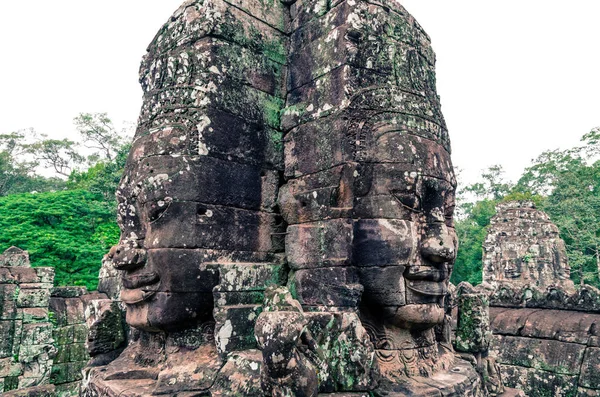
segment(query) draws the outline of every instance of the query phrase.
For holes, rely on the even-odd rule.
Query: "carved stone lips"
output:
[[[142,288],[142,287],[151,285],[156,283],[159,281],[159,277],[157,273],[153,272],[149,272],[145,273],[140,273],[122,276],[123,285],[125,288],[130,289]]]
[[[128,275],[122,277],[123,284],[123,288],[120,295],[121,300],[126,304],[134,304],[139,303],[148,299],[154,295],[160,284],[158,274],[153,272],[149,272],[145,273],[139,273]]]
[[[449,275],[448,266],[444,264],[438,267],[422,266],[412,266],[408,267],[404,274],[407,288],[422,295],[433,296],[446,296],[448,289],[447,282]]]
[[[438,267],[424,266],[411,266],[407,267],[404,275],[406,279],[411,280],[418,280],[440,282],[447,280],[449,276],[448,266],[444,264]]]

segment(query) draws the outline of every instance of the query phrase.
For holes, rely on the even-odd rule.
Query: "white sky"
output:
[[[502,163],[510,179],[516,179],[532,159],[547,149],[572,147],[577,144],[580,137],[600,123],[600,0],[400,0],[431,36],[437,56],[438,90],[452,139],[454,164],[463,169],[463,180],[473,183],[482,168]],[[138,66],[145,49],[161,26],[184,0],[38,0],[18,1],[0,0],[0,77],[0,134],[32,126],[37,132],[59,138],[75,135],[72,119],[80,112],[106,112],[117,122],[136,120],[141,104],[141,89],[137,81]]]

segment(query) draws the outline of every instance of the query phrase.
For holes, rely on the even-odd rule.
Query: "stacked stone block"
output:
[[[48,383],[55,350],[53,344],[51,320],[48,309],[50,294],[54,278],[54,268],[32,268],[29,262],[28,253],[12,246],[0,256],[0,391],[7,392],[11,390],[26,388]]]
[[[213,313],[215,321],[215,339],[218,352],[224,356],[232,352],[253,349],[257,348],[256,340],[254,336],[254,329],[256,320],[262,311],[262,306],[264,299],[264,290],[270,286],[284,284],[287,278],[287,267],[282,263],[231,263],[229,264],[216,264],[219,269],[219,284],[213,291],[215,306]]]
[[[490,311],[491,325],[494,336],[491,349],[496,352],[505,385],[521,389],[530,397],[554,396],[558,397],[577,396],[600,396],[600,314],[560,310],[491,307]]]
[[[56,386],[56,392],[58,396],[78,396],[80,382],[82,378],[82,370],[90,360],[88,335],[89,328],[86,322],[86,310],[93,301],[100,299],[107,299],[106,295],[99,293],[89,293],[85,287],[57,287],[52,290],[49,306],[53,316],[54,325],[53,334],[54,344],[58,350],[53,363],[50,378],[51,383]],[[116,334],[123,330],[119,330],[119,324],[115,324],[113,332]],[[121,334],[121,342],[125,338]]]

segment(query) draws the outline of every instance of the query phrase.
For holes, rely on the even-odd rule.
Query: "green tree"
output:
[[[457,234],[459,241],[459,246],[453,272],[451,278],[451,282],[458,285],[463,280],[475,285],[482,283],[482,259],[483,251],[482,246],[487,234],[487,230],[491,219],[495,214],[495,207],[498,201],[490,199],[484,199],[474,203],[464,218],[457,220],[455,224]]]
[[[574,281],[600,286],[599,276],[600,272],[600,163],[597,159],[600,154],[600,128],[595,128],[581,138],[583,145],[565,150],[555,150],[542,153],[524,173],[518,182],[516,189],[522,191],[528,190],[547,195],[546,199],[542,201],[540,206],[557,226],[565,243]]]
[[[97,285],[97,279],[102,256],[118,241],[119,231],[114,219],[114,214],[101,195],[81,190],[66,191],[32,194],[28,193],[12,195],[0,198],[0,247],[7,248],[12,245],[28,250],[33,266],[50,266],[56,269],[56,285],[84,285],[93,290]]]
[[[92,158],[97,159],[103,159],[109,162],[113,161],[128,140],[126,132],[119,134],[115,128],[112,121],[106,113],[81,113],[74,119],[74,123],[79,133],[83,140],[83,145],[96,151],[92,154]]]

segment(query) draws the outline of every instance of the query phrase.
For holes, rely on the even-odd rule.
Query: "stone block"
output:
[[[77,297],[78,298],[65,298],[65,309],[66,307],[65,318],[66,324],[82,324],[85,320],[84,315],[85,307],[84,303],[81,298]]]
[[[272,237],[272,233],[276,233],[280,227],[278,217],[273,214],[228,207],[209,205],[193,202],[172,202],[168,207],[168,211],[147,225],[146,241],[148,249],[159,248],[196,248],[233,251],[259,251],[266,252],[273,251],[275,247]],[[178,219],[182,222],[172,222],[172,219]]]
[[[41,279],[37,276],[36,268],[24,267],[0,267],[0,283],[10,283],[14,284],[25,283],[34,283],[41,282]]]
[[[174,157],[170,155],[151,156],[139,163],[133,171],[141,175],[147,175],[157,168],[167,176],[159,182],[159,189],[146,190],[139,200],[144,203],[151,202],[159,207],[161,200],[165,199],[166,191],[171,199],[175,201],[193,201],[208,204],[215,204],[253,210],[259,210],[263,207],[261,194],[263,182],[268,181],[261,177],[262,166],[258,165],[249,165],[207,156],[198,156],[192,157],[186,156]],[[168,211],[169,203],[163,203],[163,210]]]
[[[14,357],[9,357],[5,358],[0,358],[0,378],[11,377],[16,377],[21,375],[23,370],[21,364],[15,361]]]
[[[286,266],[280,264],[248,263],[231,263],[229,264],[216,264],[219,269],[219,285],[216,287],[218,291],[228,292],[239,291],[261,291],[272,285],[281,285],[285,283],[287,276]]]
[[[71,362],[80,362],[87,363],[90,357],[85,343],[76,343],[68,346],[69,360]]]
[[[48,308],[24,308],[19,310],[21,313],[20,317],[21,317],[24,323],[47,322],[49,318],[48,312]]]
[[[521,331],[522,336],[547,339],[548,338],[566,342],[570,342],[582,344],[588,344],[591,338],[594,334],[594,329],[600,328],[600,314],[587,313],[562,310],[542,310],[530,314],[528,317],[524,327]]]
[[[13,348],[15,340],[15,335],[17,331],[18,325],[18,321],[10,320],[0,320],[0,358],[5,358],[13,356]],[[19,338],[17,338],[17,345],[19,342]]]
[[[497,354],[497,360],[499,364],[514,365],[522,367],[534,368],[558,374],[571,375],[578,375],[580,371],[580,366],[586,349],[585,345],[548,340],[520,337],[496,335],[492,342],[492,348]]]
[[[335,219],[331,220],[289,226],[287,230],[286,241],[286,252],[290,268],[295,270],[311,268],[350,265],[352,250],[352,222],[348,219]]]
[[[347,218],[351,217],[354,198],[353,187],[355,178],[356,164],[347,164],[290,180],[279,189],[279,205],[283,216],[288,224],[294,224],[318,221],[326,219]]]
[[[596,397],[600,396],[600,390],[589,389],[587,388],[579,387],[577,390],[577,397]]]
[[[32,386],[25,389],[16,390],[3,394],[4,397],[65,397],[60,395],[59,395],[54,385],[42,385],[38,386]]]
[[[325,170],[354,161],[354,146],[357,139],[347,136],[350,125],[348,121],[334,115],[303,124],[293,129],[285,135],[284,141],[285,175],[289,177],[297,177]]]
[[[509,387],[522,389],[528,397],[545,397],[549,396],[558,397],[568,397],[575,396],[577,391],[577,376],[573,376],[562,374],[558,374],[537,369],[500,364],[503,383]]]
[[[264,299],[264,291],[251,291],[223,292],[215,290],[213,294],[215,306],[226,306],[249,305],[259,305],[263,303]]]
[[[305,316],[311,336],[318,346],[323,355],[318,362],[320,370],[318,374],[320,391],[324,392],[333,391],[358,391],[368,389],[373,383],[375,376],[374,347],[358,316],[354,313],[341,313],[307,312]]]
[[[581,375],[579,379],[579,385],[591,389],[600,390],[600,348],[591,347],[586,349],[581,368]]]
[[[256,348],[256,340],[254,336],[254,327],[256,320],[262,311],[262,305],[241,305],[239,306],[234,306],[218,307],[214,309],[214,318],[216,322],[215,331],[215,338],[217,347],[219,354],[223,355],[230,352]]]
[[[264,395],[261,385],[260,378],[260,370],[262,363],[262,353],[258,350],[248,350],[243,352],[237,352],[229,355],[227,361],[221,370],[211,390],[211,396],[216,397],[226,397],[236,395],[252,397],[260,397]]]
[[[74,337],[74,331],[75,325],[67,325],[69,326],[58,327],[54,329],[53,333],[53,337],[55,341],[55,344],[59,346],[73,343]]]
[[[21,308],[27,308],[39,307],[44,308],[49,306],[50,291],[46,288],[42,288],[38,289],[20,289],[19,294],[17,300],[17,306]]]
[[[354,222],[354,234],[353,249],[354,261],[356,265],[361,267],[370,266],[403,266],[415,263],[414,259],[417,252],[417,242],[419,241],[415,224],[409,221],[392,219],[360,219]]]
[[[73,326],[73,342],[76,343],[85,343],[87,339],[88,335],[88,329],[87,325],[85,323],[81,324],[77,324]]]
[[[360,267],[356,269],[360,280],[360,284],[364,286],[364,291],[362,300],[366,302],[372,302],[378,305],[391,306],[402,306],[406,304],[406,289],[404,276],[405,266],[371,266],[367,267]]]
[[[81,371],[83,366],[85,366],[80,363],[64,363],[53,365],[51,370],[50,379],[51,383],[56,384],[68,383],[81,380],[82,379],[82,375]]]
[[[28,252],[13,246],[3,252],[0,256],[0,266],[13,267],[31,267],[29,256]]]
[[[495,307],[490,307],[490,319],[492,332],[495,334],[513,335],[515,336],[520,335],[520,330],[523,329],[529,316],[533,313],[538,311],[541,309],[507,309]]]
[[[207,391],[213,384],[217,375],[223,364],[219,358],[215,347],[213,343],[200,345],[199,349],[183,351],[178,354],[168,355],[166,368],[159,373],[155,388],[152,394],[169,395],[180,395],[193,390],[198,395],[207,395],[202,391]]]
[[[53,284],[55,276],[55,269],[51,267],[38,267],[34,268],[37,275],[39,279],[39,282],[44,283]]]
[[[219,277],[218,266],[212,263],[211,259],[215,255],[201,250],[179,249],[154,249],[148,253],[148,258],[146,266],[147,274],[156,275],[160,282],[158,290],[163,292],[192,293],[201,292],[208,293],[212,293],[213,288],[218,284]],[[123,287],[132,288],[137,282],[144,281],[140,277],[144,277],[144,273],[141,276],[133,275],[122,278]],[[165,263],[177,264],[173,266],[164,266]]]
[[[51,289],[51,297],[70,298],[75,298],[79,297],[88,293],[87,289],[86,287],[70,286],[64,287],[55,287]]]
[[[21,346],[36,345],[46,345],[51,344],[53,340],[52,335],[53,325],[50,323],[34,323],[32,324],[24,324],[22,333]]]
[[[16,300],[12,299],[12,295],[7,297],[2,295],[3,291],[0,285],[0,321],[5,320],[15,320],[21,318],[21,314],[17,308]],[[4,292],[6,292],[6,289],[4,289]]]
[[[355,268],[349,267],[329,267],[327,268],[321,268],[303,269],[293,272],[290,278],[291,287],[290,288],[294,296],[303,306],[324,307],[338,307],[353,308],[357,307],[364,287],[358,283],[358,279]]]
[[[124,325],[122,319],[122,313],[117,302],[107,299],[89,301],[85,311],[86,327],[89,329],[86,340],[87,352],[82,352],[79,356],[81,357],[90,355],[95,356],[99,354],[108,353],[118,348],[125,343],[126,339]],[[72,356],[72,361],[75,361]]]
[[[70,346],[74,346],[71,344],[67,345],[57,345],[57,352],[54,358],[53,359],[53,363],[54,365],[58,364],[67,363],[70,361]]]
[[[6,392],[18,389],[19,385],[19,377],[15,376],[10,376],[12,377],[8,377],[4,378],[4,392]]]

